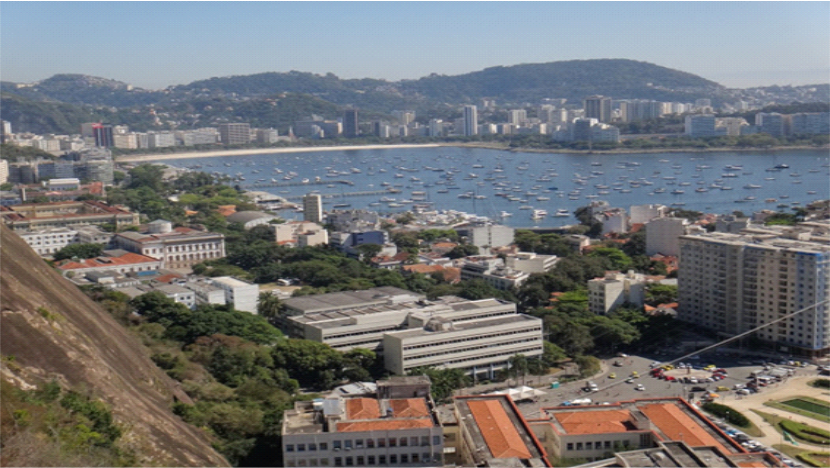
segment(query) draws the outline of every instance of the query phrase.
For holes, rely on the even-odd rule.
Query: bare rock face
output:
[[[5,357],[14,356],[14,366],[3,365],[0,369],[2,378],[21,388],[30,388],[43,381],[56,380],[68,388],[83,388],[110,405],[116,422],[124,431],[122,438],[137,455],[142,465],[165,466],[228,466],[228,462],[212,448],[206,436],[174,415],[170,408],[173,398],[186,399],[184,392],[149,359],[142,344],[107,313],[43,261],[15,234],[0,224],[0,353]]]

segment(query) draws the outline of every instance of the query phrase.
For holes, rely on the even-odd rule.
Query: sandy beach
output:
[[[178,153],[165,153],[145,155],[127,156],[120,156],[116,158],[117,162],[133,162],[137,163],[164,160],[172,160],[196,158],[219,157],[232,157],[262,154],[274,154],[331,151],[350,151],[386,149],[427,148],[445,146],[437,144],[400,144],[398,145],[373,145],[351,146],[326,146],[304,147],[264,148],[258,148]]]

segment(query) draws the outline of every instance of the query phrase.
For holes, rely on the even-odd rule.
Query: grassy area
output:
[[[798,458],[806,463],[816,467],[825,467],[830,466],[830,453],[826,452],[807,452],[799,455]]]
[[[791,399],[765,402],[764,405],[774,408],[808,417],[825,423],[830,422],[830,406],[827,402],[814,398],[803,396],[798,396]]]
[[[794,421],[769,413],[764,412],[752,409],[752,411],[759,415],[772,425],[779,434],[783,434],[781,426],[781,422],[794,423]],[[821,444],[799,437],[797,433],[792,431],[788,431],[792,436],[800,441],[814,445],[821,445]],[[804,425],[802,425],[812,430],[821,432],[823,430]]]

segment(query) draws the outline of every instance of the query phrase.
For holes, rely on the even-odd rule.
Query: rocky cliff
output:
[[[169,408],[175,396],[187,402],[189,398],[178,388],[176,383],[154,365],[145,352],[143,345],[107,313],[68,281],[55,272],[16,235],[0,224],[0,353],[4,358],[0,371],[4,380],[24,389],[29,389],[42,382],[56,380],[65,388],[82,389],[107,403],[111,408],[115,420],[125,433],[121,439],[128,449],[133,450],[142,465],[167,466],[227,466],[228,462],[212,448],[206,436],[174,415]]]

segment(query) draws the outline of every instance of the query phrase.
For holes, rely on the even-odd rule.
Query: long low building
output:
[[[119,228],[139,224],[139,214],[131,212],[124,208],[110,206],[102,202],[93,200],[73,201],[16,205],[0,207],[0,216],[6,224],[16,232],[75,226],[83,224],[111,224]]]
[[[362,291],[344,292],[294,298],[285,301],[287,316],[280,325],[292,336],[325,343],[340,351],[347,351],[357,347],[373,350],[383,357],[387,369],[398,374],[404,374],[412,368],[423,366],[462,368],[471,373],[485,373],[488,378],[492,378],[496,370],[504,368],[509,358],[519,353],[529,357],[541,356],[543,350],[542,319],[518,314],[514,303],[490,298],[472,301],[453,296],[446,296],[434,301],[427,301],[420,295],[396,288],[386,287]]]

